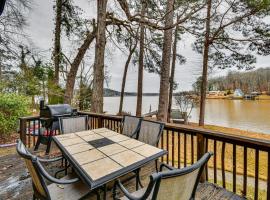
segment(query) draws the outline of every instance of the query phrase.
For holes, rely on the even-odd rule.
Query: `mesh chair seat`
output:
[[[138,137],[138,140],[145,143],[155,146],[156,146],[159,141],[160,137],[164,127],[164,124],[159,122],[144,120],[142,120]]]
[[[50,194],[51,200],[70,200],[79,199],[83,197],[89,193],[89,187],[88,187],[81,181],[79,181],[79,182],[71,184],[65,185],[61,185],[53,183],[53,184],[48,185],[48,190]],[[72,175],[68,175],[60,179],[62,180],[66,180],[74,178],[74,176]]]
[[[131,116],[125,115],[127,116],[124,116],[123,120],[122,124],[123,123],[121,132],[122,134],[130,137],[134,137],[136,138],[140,127],[141,119],[140,117]]]

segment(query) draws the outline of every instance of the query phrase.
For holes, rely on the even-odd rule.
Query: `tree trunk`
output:
[[[45,81],[43,78],[42,83],[43,92],[42,90],[43,98],[44,102],[46,102],[46,88]]]
[[[106,24],[106,12],[107,0],[97,0],[97,23],[98,25],[97,30],[96,43],[95,52],[94,73],[93,87],[92,96],[92,100],[91,111],[94,112],[99,113],[103,113],[103,99],[104,77],[104,57],[106,41],[106,36],[105,32]]]
[[[169,29],[164,31],[163,51],[162,58],[162,62],[160,80],[159,102],[157,119],[161,121],[166,122],[167,121],[168,103],[169,97],[168,99],[169,91],[169,84],[170,64],[171,49],[172,43],[172,29]],[[165,18],[165,26],[172,26],[173,24],[173,10],[174,0],[167,0],[167,5],[166,12],[167,14]]]
[[[145,27],[142,23],[140,26],[140,45],[139,60],[138,75],[137,94],[137,101],[136,112],[136,116],[141,116],[142,112],[142,103],[143,85],[143,78],[144,60],[144,49],[145,37],[144,39],[145,33]],[[141,16],[143,19],[146,13],[146,2],[145,0],[141,0],[142,7],[141,10]]]
[[[2,78],[2,69],[1,58],[0,61],[0,94],[3,90],[4,89],[2,83],[3,85]]]
[[[209,42],[210,30],[210,24],[212,0],[208,0],[207,5],[207,9],[206,28],[204,45],[203,64],[203,70],[201,86],[201,92],[200,109],[199,126],[203,126],[204,125],[205,105],[206,96],[207,82],[208,59],[209,48],[210,44]],[[204,136],[201,134],[197,134],[197,147],[198,145],[197,152],[197,159],[199,159],[204,155],[205,151],[205,143]],[[204,170],[203,172],[200,179],[201,182],[205,182],[206,178],[206,175]]]
[[[199,126],[204,126],[205,108],[206,94],[207,86],[207,82],[208,64],[209,50],[210,42],[209,44],[210,28],[210,24],[211,10],[212,0],[208,0],[207,5],[207,11],[206,26],[205,39],[204,44],[203,63],[202,81],[201,84],[201,92],[200,107]]]
[[[83,105],[83,99],[82,95],[83,87],[83,70],[81,70],[80,78],[79,89],[79,110],[84,110]]]
[[[122,81],[121,90],[120,102],[119,107],[119,112],[117,113],[121,114],[122,113],[123,105],[124,94],[125,90],[126,78],[128,69],[133,53],[134,53],[137,46],[137,41],[136,41],[134,46],[130,48],[129,54],[126,62],[125,65]]]
[[[73,97],[73,93],[76,77],[79,66],[87,50],[92,42],[96,36],[96,27],[93,27],[93,31],[88,33],[86,38],[81,46],[78,50],[78,52],[73,62],[72,62],[70,70],[67,76],[66,87],[65,93],[64,96],[64,102],[70,104]]]
[[[0,84],[2,80],[2,65],[0,61]]]
[[[175,29],[174,36],[173,53],[172,60],[172,64],[170,80],[169,97],[168,112],[167,121],[170,122],[171,114],[172,101],[173,95],[173,88],[174,80],[175,70],[176,62],[177,46],[177,37],[179,26],[177,25]]]
[[[57,86],[59,83],[59,73],[60,63],[61,45],[60,41],[61,37],[61,29],[62,11],[62,0],[56,0],[56,17],[55,21],[54,44],[54,48],[53,55],[55,71],[54,74],[54,82]]]

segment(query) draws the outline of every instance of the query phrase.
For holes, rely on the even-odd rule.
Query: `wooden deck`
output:
[[[28,174],[23,161],[19,157],[19,156],[15,154],[11,154],[6,156],[0,157],[0,199],[32,199],[32,191],[31,180]],[[220,187],[211,183],[204,183],[199,185],[196,195],[196,199],[201,200],[211,199],[212,200],[218,200],[223,199],[232,200],[245,199]],[[150,164],[148,166],[143,168],[141,176],[143,185],[147,185],[148,179],[149,174],[154,171],[154,165]],[[54,165],[46,166],[47,170],[52,173],[56,170],[55,169],[60,167],[61,165],[59,162]],[[131,191],[135,190],[135,186],[134,182],[130,182],[126,187]],[[107,199],[112,199],[110,190],[107,194]],[[95,199],[94,195],[89,199]]]

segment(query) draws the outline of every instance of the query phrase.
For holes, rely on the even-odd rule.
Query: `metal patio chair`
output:
[[[142,119],[142,117],[131,116],[129,115],[124,115],[120,124],[120,126],[111,129],[114,131],[118,132],[120,128],[120,133],[129,137],[134,138],[134,139],[138,137],[138,132],[139,132]],[[124,178],[123,181],[123,182],[127,182],[135,178],[136,178],[136,188],[138,188],[139,181],[139,170],[137,170],[133,172],[135,173],[130,173],[126,176],[128,177],[121,177]]]
[[[154,121],[146,120],[142,120],[140,128],[137,139],[142,142],[146,143],[153,146],[157,146],[161,135],[164,128],[164,123]]]
[[[59,126],[60,134],[65,134],[77,132],[88,130],[88,117],[87,115],[83,115],[81,116],[64,117],[60,117],[59,120]],[[60,170],[55,173],[55,177],[61,172],[65,171],[65,175],[67,175],[67,171],[70,166],[71,165],[68,165],[67,161],[68,160],[63,157],[62,158],[62,166],[64,161],[65,164],[64,167],[65,168]]]
[[[163,131],[164,127],[164,123],[153,121],[147,120],[143,120],[142,119],[140,128],[137,139],[140,141],[153,146],[157,146],[161,135]],[[142,187],[143,187],[140,179],[140,169],[135,172],[137,174],[133,177],[136,177],[137,181],[136,182],[136,188],[138,188],[138,184]],[[158,173],[158,163],[156,159],[155,164],[156,170]]]
[[[140,117],[130,116],[126,115],[125,117],[124,115],[122,126],[121,133],[130,137],[135,138],[137,137],[138,132],[140,128],[142,118]]]
[[[138,131],[139,131],[142,118],[140,117],[132,116],[128,115],[124,115],[122,120],[120,124],[121,125],[111,129],[117,132],[118,132],[120,128],[120,133],[129,137],[133,138],[137,138]]]
[[[86,130],[88,130],[88,116],[86,115],[82,115],[82,116],[64,117],[60,117],[59,119],[60,133],[63,134],[78,132]]]
[[[71,175],[66,176],[60,179],[57,179],[51,176],[44,168],[40,162],[52,162],[57,161],[61,159],[61,157],[55,159],[51,159],[45,160],[46,159],[41,159],[31,154],[25,147],[21,140],[18,140],[16,149],[18,153],[24,160],[27,168],[32,179],[32,184],[34,193],[33,195],[33,199],[49,200],[68,199],[72,200],[81,198],[86,196],[90,193],[90,189],[78,178],[72,178]],[[46,180],[52,183],[48,186],[45,181]]]
[[[113,198],[117,200],[117,189],[119,189],[125,196],[119,199],[124,200],[158,200],[174,200],[178,199],[185,200],[194,200],[196,191],[199,181],[201,175],[203,171],[205,165],[213,154],[211,153],[206,153],[199,161],[192,165],[181,169],[176,169],[168,165],[164,164],[160,165],[160,172],[152,174],[150,177],[150,182],[148,186],[133,193],[129,193],[119,180],[117,180],[114,186],[113,193]],[[169,169],[166,171],[161,171],[165,168]]]

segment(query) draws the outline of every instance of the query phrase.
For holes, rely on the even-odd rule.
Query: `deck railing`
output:
[[[228,134],[184,125],[172,124],[167,123],[165,127],[158,146],[168,151],[168,154],[159,160],[178,168],[182,168],[192,164],[197,161],[197,152],[198,148],[201,144],[197,141],[197,136],[203,137],[204,146],[205,151],[210,151],[214,152],[213,158],[209,161],[205,171],[206,180],[217,184],[224,188],[242,196],[252,199],[266,199],[270,200],[270,141],[257,139],[241,136]],[[35,144],[40,125],[39,116],[35,117],[24,117],[20,119],[20,138],[29,148]],[[122,117],[109,115],[89,113],[90,112],[78,112],[89,116],[89,125],[90,129],[105,127],[115,129],[120,133],[119,127]]]

